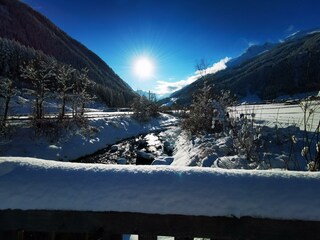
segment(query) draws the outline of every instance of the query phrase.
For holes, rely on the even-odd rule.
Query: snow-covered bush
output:
[[[55,119],[32,119],[32,127],[34,131],[34,136],[38,139],[43,137],[52,143],[59,141],[59,139],[67,138],[72,135],[78,134],[85,135],[92,135],[92,131],[94,133],[95,129],[92,129],[87,119],[82,117],[75,117],[77,118]]]
[[[315,131],[310,131],[309,126],[312,125],[316,111],[320,109],[320,106],[318,102],[311,99],[305,99],[307,100],[301,101],[300,106],[303,112],[303,146],[301,151],[301,155],[303,156],[306,161],[308,170],[311,171],[318,171],[320,168],[320,155],[319,151],[320,129],[320,120]]]
[[[302,170],[305,165],[301,164],[300,152],[297,151],[297,141],[299,141],[301,133],[299,127],[293,125],[285,127],[278,127],[278,125],[272,126],[266,126],[264,123],[255,121],[255,115],[253,112],[252,114],[244,116],[232,120],[233,124],[233,128],[230,132],[234,140],[234,149],[237,154],[245,159],[252,169],[253,168],[264,169],[279,168],[291,170]]]
[[[137,97],[133,100],[133,104],[131,105],[133,112],[133,118],[140,122],[144,122],[150,120],[150,118],[155,117],[157,117],[159,114],[159,107],[157,103],[152,101],[149,101],[146,97],[140,96],[138,97]]]
[[[32,124],[32,126],[34,130],[34,134],[36,138],[45,137],[50,142],[56,142],[58,139],[62,134],[62,127],[56,120],[44,119],[33,119]]]
[[[193,96],[193,101],[190,107],[189,113],[183,122],[181,126],[192,134],[207,133],[213,132],[214,133],[220,133],[228,130],[230,126],[230,122],[229,115],[227,109],[230,106],[235,103],[235,96],[230,93],[230,91],[221,90],[220,92],[215,91],[212,87],[205,82],[203,87],[197,92]]]
[[[235,146],[237,150],[239,155],[244,155],[248,161],[253,161],[257,160],[258,156],[257,155],[257,148],[262,144],[260,140],[261,135],[259,131],[259,129],[254,126],[254,120],[253,118],[251,119],[243,118],[237,121],[236,130],[232,132],[235,139]]]

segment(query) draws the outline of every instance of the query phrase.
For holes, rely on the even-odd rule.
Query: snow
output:
[[[166,103],[161,106],[165,106],[170,107],[175,103],[177,103],[175,102],[179,99],[177,98],[170,98],[170,100]]]
[[[230,109],[230,115],[233,117],[239,117],[242,112],[246,116],[250,116],[253,112],[255,115],[255,120],[264,121],[269,124],[274,126],[276,124],[281,127],[293,125],[299,126],[302,131],[304,129],[303,120],[304,117],[301,105],[297,104],[292,104],[288,105],[285,103],[277,103],[273,104],[267,104],[243,105],[231,108]],[[308,131],[314,131],[317,127],[320,120],[320,110],[319,106],[320,102],[318,101],[313,101],[311,107],[315,110],[313,114],[312,118],[308,124]]]
[[[48,138],[35,136],[31,127],[25,126],[18,129],[13,135],[10,141],[0,141],[0,156],[15,156],[34,157],[38,158],[65,161],[69,161],[95,152],[119,141],[123,139],[133,137],[141,134],[163,129],[177,122],[177,118],[167,114],[161,114],[160,118],[155,118],[146,123],[139,123],[127,115],[115,117],[101,118],[94,118],[89,120],[90,128],[85,131],[79,130],[75,133],[65,136],[57,141],[51,142]]]
[[[233,143],[231,138],[227,136],[216,136],[213,134],[209,134],[202,136],[194,136],[190,137],[186,132],[182,132],[182,134],[178,138],[176,142],[173,156],[174,160],[171,165],[176,166],[196,166],[209,167],[213,166],[213,162],[219,157],[225,156],[232,152],[233,147]]]
[[[117,165],[83,164],[50,161],[55,160],[68,161],[94,152],[110,144],[115,150],[119,145],[114,145],[117,141],[143,133],[159,130],[176,123],[178,119],[163,113],[161,117],[144,124],[140,124],[128,116],[91,118],[89,131],[76,133],[61,139],[57,142],[51,142],[46,139],[34,137],[30,127],[23,127],[13,134],[11,141],[0,142],[0,179],[0,209],[37,209],[91,211],[112,211],[169,214],[240,217],[246,216],[281,219],[320,220],[320,188],[319,190],[320,173],[306,172],[283,171],[285,159],[289,156],[282,150],[290,143],[282,143],[280,147],[281,151],[276,151],[274,146],[269,144],[261,163],[256,166],[250,165],[244,156],[237,155],[233,150],[232,138],[225,134],[209,134],[202,136],[190,136],[177,127],[173,127],[159,135],[167,147],[175,147],[173,156],[156,157],[151,166],[128,166],[125,158],[118,158]],[[300,105],[272,104],[244,105],[230,109],[236,118],[242,112],[249,118],[255,113],[255,119],[264,124],[261,128],[261,137],[274,142],[274,130],[280,135],[282,130],[274,127],[275,124],[281,127],[301,122],[303,116]],[[153,133],[146,136],[148,142],[157,145],[160,141]],[[282,128],[285,134],[290,136],[300,129],[291,127],[286,129]],[[317,107],[313,120],[314,125],[319,121],[320,113]],[[279,169],[261,171],[256,169],[267,169],[266,162]],[[139,151],[140,155],[153,159],[151,155]],[[265,126],[268,121],[274,125],[270,127]],[[20,156],[33,157],[26,158]]]
[[[83,164],[60,162],[30,158],[0,157],[0,209],[11,209],[32,210],[36,209],[59,210],[92,211],[106,211],[172,214],[211,216],[228,216],[236,217],[249,216],[263,218],[279,219],[320,220],[320,173],[312,172],[270,171],[227,170],[208,168],[175,167],[161,166],[145,166],[141,167],[129,165],[123,166],[117,165]]]
[[[308,35],[317,34],[315,33],[320,33],[320,30],[316,30],[314,31],[308,32]]]
[[[274,169],[285,169],[306,171],[308,168],[308,162],[301,153],[304,145],[304,138],[303,125],[297,124],[302,121],[303,115],[300,105],[270,104],[264,105],[251,105],[239,106],[229,110],[233,110],[230,115],[239,118],[240,113],[245,114],[245,118],[252,119],[252,113],[255,113],[255,121],[248,130],[252,135],[254,142],[254,147],[251,153],[250,160],[247,159],[245,150],[239,143],[240,136],[239,131],[243,130],[245,119],[239,120],[238,127],[242,126],[242,130],[238,129],[238,135],[233,135],[233,131],[219,134],[211,134],[191,136],[184,131],[177,137],[173,154],[173,161],[171,165],[176,166],[189,166],[208,167],[230,169],[249,169],[253,170]],[[313,133],[320,120],[319,106],[315,111],[310,122],[306,128],[311,130],[309,137],[313,136]],[[318,140],[314,139],[310,144],[312,157],[316,157],[316,145]],[[293,136],[296,139],[294,144],[292,141]],[[317,102],[314,102],[314,107],[318,106]],[[298,122],[295,126],[293,121]]]

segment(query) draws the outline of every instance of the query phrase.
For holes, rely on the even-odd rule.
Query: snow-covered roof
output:
[[[27,210],[33,209],[91,211],[108,211],[171,214],[215,216],[248,216],[277,219],[320,220],[320,173],[279,171],[262,171],[228,170],[205,168],[154,166],[127,166],[67,163],[29,158],[19,158],[1,157],[0,162],[0,209],[18,209]]]

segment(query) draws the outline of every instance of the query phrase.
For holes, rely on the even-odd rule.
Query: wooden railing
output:
[[[261,240],[268,239],[272,240],[281,239],[299,240],[316,239],[320,239],[320,222],[314,221],[306,221],[284,220],[261,219],[248,217],[235,218],[229,217],[210,217],[198,216],[166,215],[133,213],[123,212],[98,212],[64,211],[30,210],[27,211],[17,210],[0,210],[0,239],[6,240],[15,239],[20,240],[39,239],[62,240],[81,239],[85,240],[98,239],[122,239],[122,234],[137,234],[140,239],[155,239],[159,236],[172,236],[176,239],[191,239],[195,237],[207,238],[219,240],[220,239],[257,239]]]

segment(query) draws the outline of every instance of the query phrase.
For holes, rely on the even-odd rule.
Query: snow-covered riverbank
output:
[[[0,156],[9,156],[32,157],[54,160],[69,161],[96,152],[96,151],[105,147],[110,144],[113,144],[123,139],[135,136],[141,134],[163,129],[166,127],[177,123],[178,119],[168,114],[160,114],[162,115],[158,118],[153,119],[146,123],[140,123],[128,116],[92,119],[89,120],[90,129],[86,131],[79,130],[67,135],[55,142],[50,142],[46,137],[36,137],[31,127],[25,126],[17,128],[10,140],[2,140],[0,143]]]

